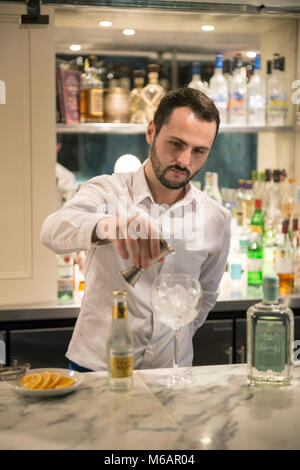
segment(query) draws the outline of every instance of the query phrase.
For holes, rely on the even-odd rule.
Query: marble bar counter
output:
[[[105,372],[85,373],[83,382],[77,390],[67,395],[42,399],[26,397],[17,393],[5,382],[0,382],[0,449],[5,450],[47,449],[52,450],[139,450],[246,450],[250,449],[289,450],[300,448],[300,367],[294,367],[294,378],[292,384],[284,387],[271,385],[249,386],[246,381],[246,364],[196,367],[182,370],[192,375],[194,382],[182,388],[174,389],[159,385],[158,378],[170,373],[171,369],[162,369],[135,371],[133,389],[129,392],[118,393],[108,390]]]

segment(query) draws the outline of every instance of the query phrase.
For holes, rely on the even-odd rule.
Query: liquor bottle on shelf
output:
[[[209,90],[208,92],[210,97],[214,102],[219,111],[220,119],[221,124],[228,124],[228,100],[229,98],[228,83],[226,79],[223,74],[223,60],[222,53],[218,52],[216,55],[216,60],[214,73],[210,80],[209,85]]]
[[[255,210],[253,216],[251,217],[250,226],[251,232],[257,232],[261,234],[262,236],[264,233],[264,217],[261,208],[261,199],[255,199]]]
[[[281,202],[280,181],[280,170],[276,169],[273,172],[273,181],[270,182],[270,186],[266,188],[268,192],[267,210],[268,216],[273,222],[275,229],[281,224],[282,220],[282,206]]]
[[[292,244],[293,244],[293,263],[294,277],[293,292],[299,294],[300,292],[300,238],[299,234],[296,236],[294,236]],[[293,220],[297,221],[297,227],[298,225],[298,221],[299,220],[295,219]],[[297,229],[298,233],[300,232]]]
[[[245,180],[243,179],[238,179],[238,186],[236,195],[237,207],[237,212],[242,214],[243,212],[243,204],[245,185]]]
[[[189,88],[193,88],[198,90],[202,92],[207,94],[207,89],[203,82],[201,81],[200,68],[200,62],[193,62],[192,67],[192,79],[190,83],[188,85]]]
[[[287,83],[285,71],[285,58],[286,57],[282,56],[279,59],[279,66],[281,73],[281,79],[283,87],[283,103],[284,121],[285,126],[288,122],[288,104],[289,100],[288,95],[289,95],[287,87]]]
[[[267,98],[267,124],[271,126],[283,126],[285,123],[285,114],[283,106],[284,96],[284,85],[281,79],[280,65],[280,61],[279,54],[274,54],[273,67],[273,71],[271,76],[268,81]]]
[[[165,94],[164,90],[158,83],[158,70],[159,68],[157,64],[151,64],[147,66],[148,72],[148,83],[143,90],[146,101],[147,107],[146,109],[148,122],[152,120],[154,116],[156,110],[162,98]]]
[[[130,93],[131,85],[130,72],[129,67],[125,65],[121,65],[119,71],[119,87],[123,88],[128,94]]]
[[[80,121],[92,123],[93,122],[103,122],[103,84],[97,75],[96,69],[94,67],[90,67],[88,62],[86,58],[85,65],[85,71],[81,77],[80,104]]]
[[[131,116],[130,121],[132,123],[136,123],[147,124],[146,103],[144,96],[143,85],[144,87],[144,78],[145,74],[144,70],[136,70],[133,72],[134,80],[134,87],[131,91],[129,96]]]
[[[234,61],[234,71],[233,76],[231,82],[230,92],[229,107],[229,123],[236,125],[246,125],[247,121],[247,85],[246,78],[242,71],[243,63],[241,54],[236,54]]]
[[[279,281],[277,276],[271,275],[263,277],[263,301],[250,307],[247,312],[247,357],[248,379],[250,384],[270,383],[289,384],[292,378],[292,371],[293,363],[292,359],[294,335],[294,316],[292,310],[278,302],[278,293]]]
[[[128,292],[124,291],[113,291],[113,298],[112,323],[107,342],[107,355],[108,377],[108,383],[111,390],[118,391],[126,391],[131,389],[133,384],[133,367],[134,363],[133,342],[133,337],[128,322],[128,312],[126,296]]]
[[[62,304],[69,303],[73,302],[74,277],[73,264],[74,266],[74,256],[71,252],[71,254],[57,254],[57,293],[58,303]]]
[[[247,282],[248,286],[261,286],[262,282],[263,255],[263,247],[261,239],[261,234],[257,232],[252,232],[250,235],[250,240],[249,245],[247,251]]]
[[[295,179],[291,177],[287,179],[286,179],[282,194],[282,209],[283,217],[286,218],[291,219],[293,211],[294,211],[296,204],[296,186]]]
[[[277,239],[275,231],[273,227],[271,219],[265,219],[265,229],[263,237],[263,275],[271,274],[275,274],[275,258],[277,243]]]
[[[248,124],[252,125],[261,126],[265,126],[265,116],[266,96],[266,92],[265,83],[262,77],[261,72],[261,59],[260,54],[257,54],[254,61],[254,72],[248,84]]]
[[[249,225],[254,212],[254,203],[252,187],[252,181],[250,180],[246,180],[244,196],[243,201],[243,212],[244,224]]]
[[[214,172],[206,172],[205,175],[205,185],[203,191],[205,193],[210,197],[221,204],[222,204],[222,197],[219,189],[218,182],[218,174]]]
[[[291,294],[293,287],[294,274],[293,261],[293,251],[288,231],[289,225],[289,220],[285,219],[282,223],[282,231],[281,235],[278,239],[278,246],[276,247],[275,270],[279,278],[279,291],[281,295]]]

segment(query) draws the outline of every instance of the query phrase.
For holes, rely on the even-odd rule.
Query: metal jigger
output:
[[[132,266],[120,272],[120,273],[127,283],[128,283],[134,287],[136,282],[137,282],[141,275],[144,270],[139,266]],[[151,265],[155,263],[165,256],[171,253],[174,253],[174,250],[165,240],[161,239],[160,242],[160,251],[159,256],[151,261]]]

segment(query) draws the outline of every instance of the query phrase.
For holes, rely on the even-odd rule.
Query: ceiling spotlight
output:
[[[102,27],[108,27],[112,26],[112,22],[110,21],[103,21],[99,22],[99,25]]]
[[[124,35],[126,35],[130,36],[135,34],[135,30],[133,29],[124,29],[123,32]]]
[[[215,30],[215,27],[212,25],[204,25],[200,28],[204,31],[211,31]]]
[[[70,50],[75,51],[80,51],[81,49],[81,45],[79,45],[73,44],[75,45],[71,45],[70,48],[69,46]]]
[[[249,58],[255,58],[256,56],[256,52],[252,51],[248,51],[247,53],[246,51],[246,56]]]

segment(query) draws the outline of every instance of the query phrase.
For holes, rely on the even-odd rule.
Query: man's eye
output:
[[[182,145],[181,144],[180,142],[172,141],[171,142],[171,143],[174,147],[178,148]]]

